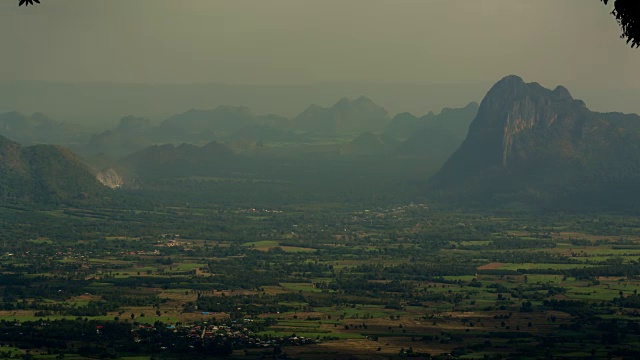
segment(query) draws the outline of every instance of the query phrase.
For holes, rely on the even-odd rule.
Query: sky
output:
[[[17,8],[17,0],[0,0],[0,42],[3,46],[0,68],[0,81],[35,80],[70,82],[99,82],[173,84],[219,82],[234,84],[301,84],[331,82],[439,84],[493,82],[508,74],[516,74],[549,87],[559,84],[584,88],[640,88],[640,49],[631,49],[620,36],[620,30],[608,7],[596,0],[226,0],[42,0],[40,5]]]

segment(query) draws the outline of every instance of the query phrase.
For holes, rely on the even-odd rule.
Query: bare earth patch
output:
[[[488,270],[497,269],[503,266],[504,264],[499,262],[495,262],[493,263],[492,263],[478,267],[478,270]]]

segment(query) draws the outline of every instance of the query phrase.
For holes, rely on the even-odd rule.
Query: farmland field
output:
[[[640,340],[640,331],[635,332],[636,317],[640,316],[639,275],[640,239],[590,233],[586,230],[550,217],[540,220],[501,217],[499,222],[486,216],[432,211],[421,205],[410,204],[371,210],[316,207],[314,217],[297,207],[273,209],[180,208],[181,224],[169,221],[173,212],[146,211],[137,213],[139,218],[159,225],[142,233],[115,227],[94,241],[88,225],[82,242],[72,243],[56,233],[30,241],[6,243],[7,251],[1,258],[3,298],[0,325],[42,328],[82,322],[101,329],[114,323],[125,328],[173,328],[199,332],[202,326],[235,326],[242,331],[234,345],[247,351],[233,351],[233,357],[259,357],[275,348],[294,357],[322,358],[323,354],[364,358],[450,354],[462,358],[501,358],[527,353],[579,356],[605,353],[601,345],[605,341],[610,351],[629,353]],[[569,232],[552,232],[542,229],[514,232],[520,221],[553,223],[555,227],[576,228]],[[27,344],[14,336],[4,337],[13,354],[26,354]],[[105,353],[106,333],[99,329],[93,350],[85,349],[85,355]],[[126,339],[109,338],[124,359],[137,356],[126,349]],[[212,232],[196,230],[199,223],[213,229],[221,212],[225,212],[225,227]],[[471,219],[477,226],[461,230],[455,225]],[[80,358],[77,352],[58,349],[53,353]],[[48,353],[30,352],[36,358],[49,358]],[[172,358],[169,347],[161,357]],[[408,215],[398,220],[398,211]],[[265,344],[255,349],[257,339]],[[619,233],[637,231],[620,228]],[[431,227],[416,226],[427,221]]]

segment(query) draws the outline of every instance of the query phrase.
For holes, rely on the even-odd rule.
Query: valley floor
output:
[[[235,358],[363,359],[414,358],[637,358],[640,339],[640,220],[622,215],[551,215],[454,212],[423,204],[399,204],[367,208],[315,204],[268,208],[212,206],[169,207],[28,209],[17,206],[2,207],[2,255],[0,259],[0,357],[46,358],[119,358],[126,359],[228,356]]]

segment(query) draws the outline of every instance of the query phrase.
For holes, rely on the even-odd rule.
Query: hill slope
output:
[[[375,134],[371,132],[364,132],[345,145],[341,147],[340,152],[341,154],[350,155],[367,155],[371,156],[382,155],[389,153],[398,146],[397,142],[395,139],[388,137],[384,134]]]
[[[183,144],[176,146],[172,144],[154,145],[132,154],[123,159],[119,162],[127,171],[143,178],[155,178],[210,175],[218,170],[222,171],[233,164],[235,153],[229,146],[214,141],[203,146],[198,146],[190,144]]]
[[[77,200],[100,196],[105,194],[106,190],[98,181],[89,169],[79,161],[77,157],[67,149],[58,146],[48,145],[40,145],[25,147],[0,136],[0,199],[10,199],[23,200],[41,203],[53,203]]]

